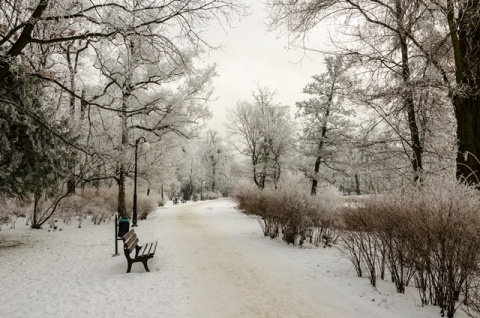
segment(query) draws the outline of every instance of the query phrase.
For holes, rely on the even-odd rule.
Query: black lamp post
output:
[[[138,150],[138,146],[139,142],[143,139],[143,143],[142,145],[145,150],[148,150],[149,146],[150,146],[144,137],[141,137],[136,140],[135,144],[135,148],[134,169],[134,185],[133,206],[132,223],[132,227],[137,227],[137,168]]]
[[[204,181],[201,181],[201,201],[203,201],[203,185]]]

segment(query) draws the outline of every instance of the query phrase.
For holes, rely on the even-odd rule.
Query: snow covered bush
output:
[[[265,192],[257,187],[247,183],[240,183],[233,189],[232,198],[236,201],[238,209],[244,213],[256,217],[262,229],[264,236],[269,236],[273,238],[277,237],[278,229],[278,225],[273,215],[270,215],[272,209],[269,205],[269,197],[265,193]]]
[[[221,197],[221,194],[218,192],[209,191],[204,194],[204,199],[207,200],[213,200],[217,199]]]
[[[79,223],[79,227],[81,227],[81,222],[85,217],[90,216],[91,220],[94,224],[99,224],[111,218],[117,210],[118,200],[118,189],[114,187],[110,188],[84,188],[76,194],[63,199],[59,204],[55,217],[63,219],[64,224],[70,224],[76,219]],[[137,210],[139,219],[146,219],[147,215],[156,210],[158,205],[158,198],[154,196],[139,195],[137,199]],[[133,199],[131,194],[126,197],[127,211],[133,211]]]
[[[142,220],[146,219],[148,215],[152,212],[156,211],[157,207],[158,207],[157,200],[154,196],[139,195],[137,199],[137,210],[139,219],[143,219]]]
[[[7,205],[7,201],[6,198],[1,198],[0,196],[0,231],[2,225],[8,223],[9,218],[8,217],[9,213]]]
[[[56,218],[61,218],[65,224],[71,224],[74,220],[78,221],[78,227],[81,227],[82,220],[88,216],[90,216],[93,223],[96,224],[103,222],[112,216],[113,212],[111,209],[109,197],[112,190],[106,188],[102,189],[84,188],[76,194],[68,197],[61,201],[59,204],[58,210],[56,214]]]
[[[86,206],[86,200],[81,196],[77,195],[73,195],[66,198],[60,202],[56,217],[62,219],[65,224],[69,225],[78,217],[82,218],[85,212],[84,209]]]
[[[168,198],[163,199],[161,195],[158,195],[156,196],[155,197],[157,204],[158,207],[162,207],[164,206],[166,201],[168,201]]]
[[[300,185],[291,184],[289,185],[285,184],[276,189],[260,189],[256,187],[245,184],[240,184],[233,190],[233,197],[238,205],[238,209],[243,211],[246,215],[252,215],[256,216],[262,228],[264,235],[272,238],[281,237],[287,244],[302,245],[307,242],[317,245],[323,244],[325,246],[330,245],[336,238],[336,232],[333,225],[335,217],[335,212],[338,205],[339,201],[335,200],[335,195],[330,196],[326,194],[311,196],[308,190],[304,190]],[[328,191],[333,191],[329,187]]]
[[[4,224],[10,224],[10,228],[14,230],[17,221],[19,217],[24,217],[28,214],[29,202],[28,200],[24,201],[14,198],[0,197],[0,227]]]
[[[360,276],[362,268],[367,268],[370,275],[370,280],[373,286],[378,274],[383,278],[385,265],[390,273],[390,277],[395,284],[398,292],[403,292],[412,279],[419,291],[423,304],[437,304],[448,317],[452,317],[461,302],[475,301],[475,290],[468,286],[479,276],[480,252],[480,234],[479,195],[477,190],[449,178],[429,178],[421,185],[408,185],[387,194],[366,199],[361,206],[347,208],[341,213],[343,226],[342,236],[344,252],[353,263]]]

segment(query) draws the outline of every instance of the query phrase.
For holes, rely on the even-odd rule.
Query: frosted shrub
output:
[[[274,239],[278,234],[278,224],[273,215],[270,214],[274,208],[270,206],[269,200],[269,196],[265,194],[264,190],[262,190],[252,185],[245,183],[241,183],[233,189],[232,196],[237,204],[237,208],[247,215],[255,216],[257,219],[262,229],[264,236],[269,236]]]
[[[208,191],[208,192],[204,194],[204,199],[209,200],[213,200],[217,199],[221,197],[221,194],[218,192]]]
[[[156,198],[152,196],[140,195],[137,199],[137,210],[139,219],[143,219],[142,220],[146,219],[148,215],[152,212],[156,211],[156,210],[158,206],[157,202],[158,202]]]
[[[413,248],[414,260],[417,271],[415,276],[424,303],[436,304],[452,318],[457,308],[457,302],[470,293],[465,289],[466,285],[473,277],[478,276],[478,265],[480,261],[480,252],[478,248],[480,241],[479,197],[476,189],[462,185],[450,180],[434,180],[419,193],[415,193],[415,198],[422,194],[426,204],[419,207],[419,213],[415,214],[411,228],[414,234]]]
[[[234,199],[238,204],[238,208],[248,215],[255,215],[258,219],[263,231],[264,235],[272,238],[281,237],[287,244],[302,245],[306,242],[308,242],[318,245],[322,243],[326,246],[330,244],[334,239],[333,220],[334,212],[337,206],[333,201],[321,196],[311,196],[309,192],[303,190],[299,185],[284,185],[277,190],[271,189],[266,189],[262,190],[252,186],[241,184],[234,189],[233,194]]]
[[[162,207],[164,206],[166,201],[168,200],[166,199],[164,200],[161,195],[158,195],[154,197],[156,201],[158,207]]]
[[[101,209],[96,209],[91,208],[92,213],[97,216],[95,221],[101,222],[112,215],[118,208],[118,187],[114,187],[110,188],[104,188],[98,189],[95,196],[99,198],[96,202]],[[137,211],[139,219],[146,219],[148,215],[156,210],[160,203],[163,204],[163,202],[160,195],[158,196],[151,195],[151,196],[144,195],[137,192]],[[126,189],[125,200],[127,213],[133,212],[133,192],[128,188]]]
[[[118,208],[118,187],[112,187],[110,188],[100,188],[95,195],[96,196],[100,197],[104,200],[105,204],[105,208],[113,214]],[[128,191],[126,190],[126,200],[127,212],[128,210],[128,206],[129,198],[130,196]]]
[[[84,215],[86,214],[91,215],[91,219],[94,224],[98,225],[104,222],[112,216],[113,212],[108,205],[109,201],[106,201],[104,197],[100,196],[95,196],[97,197],[90,198],[82,210]]]
[[[375,282],[376,275],[387,267],[398,292],[404,293],[406,287],[413,278],[420,294],[423,304],[434,304],[439,306],[449,317],[453,317],[459,302],[474,294],[468,290],[468,285],[478,273],[480,237],[479,232],[480,227],[478,190],[466,186],[448,178],[431,178],[421,186],[409,185],[391,193],[366,199],[360,207],[346,208],[342,213],[343,227],[342,236],[345,255],[353,262],[358,274],[364,266],[368,269],[372,286]]]
[[[341,217],[343,225],[341,234],[342,244],[339,248],[345,255],[352,262],[359,277],[363,276],[363,269],[369,261],[365,261],[365,255],[369,255],[371,251],[366,251],[365,247],[369,245],[365,242],[371,242],[370,237],[374,234],[372,230],[374,227],[372,220],[371,214],[367,213],[367,210],[359,208],[355,209],[347,209],[342,210]],[[373,286],[375,286],[376,278],[376,266],[367,269],[370,275],[370,281]]]
[[[118,195],[118,189],[112,188],[84,188],[76,194],[66,198],[60,203],[60,207],[57,216],[63,219],[64,223],[71,224],[74,220],[78,220],[78,227],[81,227],[82,219],[87,216],[91,216],[91,219],[94,224],[99,224],[112,217],[113,213],[117,210],[117,199],[116,195]]]
[[[58,207],[57,217],[61,218],[65,224],[70,225],[75,218],[83,216],[85,212],[84,209],[88,203],[83,196],[77,195],[73,195],[66,198],[59,203],[59,209]]]
[[[9,213],[6,199],[0,198],[0,231],[2,225],[8,223],[9,219],[8,214],[9,216]]]
[[[15,229],[16,222],[19,217],[25,217],[27,213],[27,210],[29,206],[30,201],[22,201],[14,198],[0,197],[0,225],[9,223],[11,229]]]

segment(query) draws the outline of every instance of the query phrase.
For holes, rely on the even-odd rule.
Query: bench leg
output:
[[[133,262],[128,262],[127,274],[128,273],[130,273]]]
[[[147,259],[143,261],[142,262],[144,266],[146,271],[149,272],[150,272],[149,267],[148,269],[147,263],[148,259]]]

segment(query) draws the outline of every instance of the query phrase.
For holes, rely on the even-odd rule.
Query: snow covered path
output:
[[[356,317],[406,317],[403,310],[391,310],[392,305],[409,306],[410,317],[438,317],[437,309],[427,310],[416,307],[411,301],[413,297],[403,297],[390,290],[393,300],[387,299],[369,286],[367,280],[353,277],[353,270],[348,261],[341,259],[335,249],[300,249],[263,237],[256,220],[225,209],[225,204],[233,206],[230,201],[222,200],[215,202],[206,202],[189,205],[182,205],[174,207],[160,219],[165,245],[171,245],[169,261],[183,276],[179,278],[188,289],[189,301],[189,317],[319,317],[327,318]],[[355,290],[350,280],[362,285],[362,291]]]
[[[0,317],[11,318],[30,317],[113,317],[232,318],[236,317],[249,318],[264,317],[377,318],[435,318],[440,317],[438,307],[418,307],[417,292],[411,288],[403,295],[396,294],[393,284],[379,280],[377,289],[370,288],[367,278],[358,278],[349,262],[341,257],[335,248],[297,248],[263,237],[256,220],[236,211],[231,201],[224,199],[161,208],[148,219],[140,222],[136,230],[140,240],[158,240],[159,244],[155,257],[149,261],[150,273],[145,272],[141,264],[135,263],[130,274],[125,273],[127,265],[123,255],[112,257],[114,250],[114,226],[112,222],[96,226],[85,220],[80,230],[75,224],[68,226],[61,223],[62,231],[32,230],[19,222],[13,231],[3,226],[0,237]],[[467,316],[459,311],[455,317],[462,318]],[[119,250],[121,254],[123,245],[119,241]]]
[[[353,312],[347,307],[341,310],[331,301],[324,299],[320,301],[312,288],[317,283],[309,276],[296,270],[294,260],[289,259],[288,255],[283,255],[254,240],[258,238],[255,234],[250,241],[246,240],[243,233],[233,226],[236,222],[230,223],[213,209],[206,213],[199,213],[199,205],[178,207],[175,214],[164,220],[164,228],[177,247],[172,260],[185,276],[183,278],[188,284],[193,317],[353,317]],[[342,305],[341,295],[330,294],[329,298],[338,297],[338,304]],[[339,312],[344,312],[343,316],[339,316]]]

